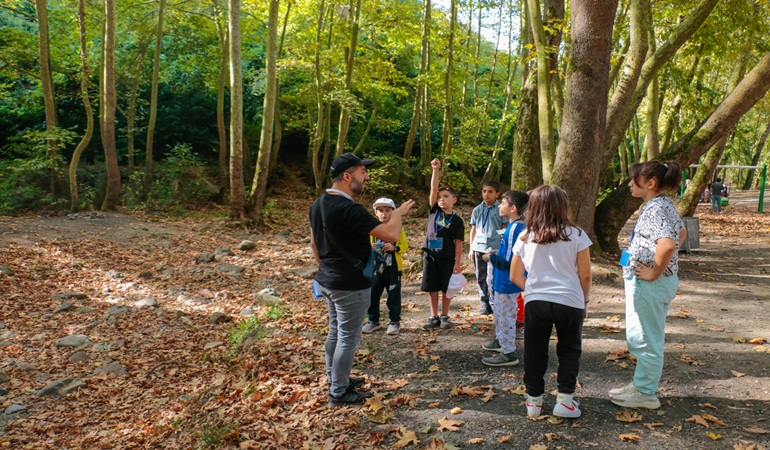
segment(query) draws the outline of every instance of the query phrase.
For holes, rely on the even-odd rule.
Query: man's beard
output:
[[[365,183],[363,182],[359,182],[358,180],[352,179],[350,185],[350,189],[355,195],[359,195],[362,194],[365,188]]]

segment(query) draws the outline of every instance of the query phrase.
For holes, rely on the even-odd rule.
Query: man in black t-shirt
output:
[[[715,183],[712,183],[710,186],[712,207],[712,211],[721,213],[722,211],[721,201],[725,190],[725,185],[721,182],[721,178],[717,178]]]
[[[364,278],[360,269],[355,266],[350,256],[365,262],[371,249],[369,235],[391,243],[399,239],[402,222],[401,218],[412,208],[414,202],[409,200],[394,210],[388,223],[382,223],[365,208],[354,201],[353,197],[362,193],[369,178],[365,168],[373,163],[373,159],[362,160],[351,153],[345,153],[334,159],[331,167],[332,187],[314,201],[310,209],[311,247],[319,267],[315,280],[326,299],[329,313],[329,329],[325,345],[326,357],[326,373],[329,385],[329,405],[361,404],[370,394],[355,390],[365,382],[360,378],[350,378],[355,352],[360,341],[363,322],[370,303],[370,290],[372,283]],[[348,251],[341,253],[340,248]]]

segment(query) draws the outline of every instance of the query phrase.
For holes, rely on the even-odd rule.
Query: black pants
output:
[[[401,273],[396,266],[394,261],[392,266],[385,266],[384,270],[382,274],[371,288],[371,302],[367,313],[369,322],[376,323],[380,323],[380,299],[383,291],[387,292],[387,299],[386,304],[388,308],[390,322],[400,322],[401,318],[402,301],[401,290]]]
[[[556,348],[558,360],[557,382],[559,393],[573,394],[575,390],[582,352],[582,330],[584,315],[584,310],[566,306],[546,301],[532,301],[526,303],[524,351],[524,381],[528,396],[541,396],[545,390],[544,376],[547,370],[549,355],[549,344],[552,327],[556,326],[557,338]]]

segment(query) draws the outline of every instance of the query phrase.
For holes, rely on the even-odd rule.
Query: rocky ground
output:
[[[0,448],[437,448],[542,449],[573,448],[770,448],[770,323],[767,319],[770,296],[770,218],[757,214],[754,200],[734,195],[724,215],[713,214],[699,205],[700,247],[681,258],[681,286],[667,319],[666,363],[660,393],[664,407],[657,411],[626,411],[609,403],[606,390],[629,382],[634,367],[625,350],[623,290],[615,266],[596,261],[593,300],[585,328],[579,397],[584,415],[578,420],[526,419],[522,393],[522,367],[490,368],[481,364],[481,344],[492,337],[491,317],[478,315],[474,282],[453,302],[454,329],[427,333],[419,327],[427,315],[427,295],[419,292],[419,273],[405,275],[403,331],[397,337],[378,332],[363,336],[355,367],[376,395],[367,407],[327,408],[323,373],[324,305],[311,296],[309,284],[314,268],[303,224],[309,200],[290,200],[273,210],[263,232],[228,227],[226,220],[210,217],[179,220],[133,214],[89,213],[67,216],[0,218],[0,402]],[[413,217],[406,222],[411,245],[417,249],[425,218]],[[547,381],[548,390],[555,389],[553,357]],[[544,417],[553,405],[553,396],[547,396]],[[418,261],[418,251],[410,252],[411,265]],[[466,260],[464,273],[473,273]]]

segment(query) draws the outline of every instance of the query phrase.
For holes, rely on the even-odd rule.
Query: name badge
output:
[[[435,239],[429,239],[428,242],[428,248],[432,250],[439,250],[443,249],[443,239],[439,238]]]
[[[630,260],[631,256],[630,251],[629,253],[627,249],[623,249],[623,250],[620,257],[619,264],[619,265],[624,267],[629,265]]]
[[[476,234],[475,238],[475,242],[481,244],[486,244],[487,242],[487,236],[482,234]]]

